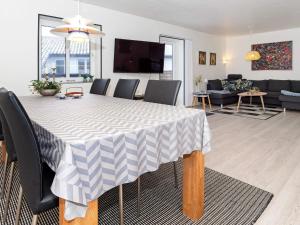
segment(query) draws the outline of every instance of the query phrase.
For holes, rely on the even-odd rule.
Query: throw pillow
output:
[[[252,81],[246,80],[237,80],[236,83],[236,89],[241,92],[248,91],[251,89],[252,85]]]
[[[231,92],[235,92],[237,91],[235,81],[234,82],[226,80],[222,80],[222,83],[223,89]]]
[[[300,97],[300,93],[292,92],[284,90],[281,90],[281,94],[288,96],[291,96]]]

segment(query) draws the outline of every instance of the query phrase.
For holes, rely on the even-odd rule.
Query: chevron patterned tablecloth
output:
[[[157,170],[160,164],[175,161],[182,156],[198,149],[205,153],[210,151],[210,131],[204,111],[182,107],[177,107],[139,101],[128,100],[88,94],[80,99],[72,99],[60,100],[53,97],[45,97],[33,96],[20,98],[32,122],[41,146],[42,158],[56,173],[51,189],[54,194],[61,198],[66,199],[65,219],[69,220],[79,217],[84,217],[87,207],[87,203],[98,198],[105,192],[121,184],[132,182],[144,173]]]

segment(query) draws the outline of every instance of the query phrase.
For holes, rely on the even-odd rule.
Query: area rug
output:
[[[205,177],[206,181],[205,190],[205,213],[201,220],[193,222],[184,216],[181,211],[182,203],[182,186],[177,189],[174,186],[174,181],[173,168],[172,164],[165,164],[156,172],[146,174],[142,176],[142,191],[141,212],[140,217],[137,217],[136,204],[137,189],[136,182],[130,184],[124,185],[124,201],[125,225],[132,225],[138,224],[143,225],[192,225],[196,224],[203,225],[224,225],[228,224],[235,225],[252,225],[260,216],[268,205],[273,196],[272,194],[223,174],[207,168],[205,170]],[[114,189],[102,195],[99,201],[99,224],[104,225],[119,225],[118,190]],[[17,173],[16,171],[13,187],[11,203],[9,209],[8,221],[4,225],[13,225],[17,202],[18,182]],[[58,225],[58,210],[55,209],[43,214],[39,217],[39,225]],[[26,225],[31,224],[32,214],[25,202],[22,207],[21,220],[20,225]],[[182,183],[182,163],[180,160],[177,164],[180,180]],[[4,203],[2,199],[0,203],[1,219],[3,215]],[[3,164],[1,164],[0,172],[3,173]]]
[[[241,104],[241,105],[238,112],[237,111],[237,107],[236,105],[232,105],[224,107],[221,109],[214,110],[213,112],[218,113],[243,117],[249,118],[262,120],[266,120],[271,118],[283,112],[283,109],[279,107],[271,106],[266,106],[265,108],[265,112],[264,112],[262,107],[259,105]]]

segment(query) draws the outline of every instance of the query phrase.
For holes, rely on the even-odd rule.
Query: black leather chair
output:
[[[181,81],[179,80],[149,80],[146,88],[144,97],[144,101],[149,102],[162,104],[171,105],[176,105],[176,103],[178,95],[181,85]],[[138,202],[137,206],[138,210],[138,216],[140,213],[140,199],[141,193],[140,189],[141,185],[140,182],[140,178],[139,176],[137,183],[138,181]],[[173,162],[174,170],[175,187],[178,188],[178,179],[177,175],[176,162]]]
[[[135,94],[140,81],[139,79],[119,79],[119,80],[116,86],[114,93],[114,97],[122,98],[127,99],[134,99]]]
[[[6,150],[6,154],[4,166],[4,170],[3,174],[4,174],[2,182],[2,188],[1,197],[4,197],[5,191],[6,175],[8,166],[10,163],[10,169],[8,177],[8,184],[7,191],[5,199],[5,205],[4,214],[2,218],[3,223],[5,224],[7,218],[8,208],[10,200],[11,192],[13,177],[15,166],[15,164],[17,160],[17,156],[15,151],[13,142],[9,128],[6,120],[3,113],[0,108],[0,119],[2,126],[3,139],[5,143]],[[8,91],[4,88],[0,88],[0,93],[4,93]]]
[[[95,79],[93,82],[92,87],[91,85],[90,93],[93,94],[102,95],[106,95],[107,90],[110,82],[110,79]]]
[[[18,165],[21,185],[19,194],[16,218],[16,224],[18,224],[20,214],[23,191],[29,207],[32,211],[34,215],[32,221],[32,225],[36,225],[38,220],[38,214],[58,206],[58,198],[51,192],[50,187],[55,174],[46,164],[42,163],[40,155],[40,145],[30,120],[26,112],[17,98],[12,92],[2,92],[0,95],[0,107],[8,124],[18,159]]]
[[[176,105],[176,103],[181,84],[181,81],[177,80],[149,80],[146,88],[144,97],[144,101],[162,104],[171,105]]]

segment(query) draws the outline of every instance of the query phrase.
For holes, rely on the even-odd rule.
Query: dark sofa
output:
[[[300,110],[300,97],[283,95],[282,96],[281,91],[283,90],[300,93],[300,81],[282,80],[275,80],[272,79],[268,80],[252,80],[253,84],[252,87],[257,87],[260,91],[268,93],[264,97],[264,101],[266,105],[282,106],[283,108]],[[223,93],[222,80],[209,80],[207,88],[209,90],[218,91],[216,92],[210,93],[211,103],[215,105],[219,105],[222,107],[224,105],[237,103],[238,99],[237,92]],[[238,79],[242,79],[241,75],[236,75],[232,76],[228,76],[227,80]],[[259,98],[253,98],[251,102],[259,104],[261,103]],[[249,103],[251,99],[244,97],[243,102]]]
[[[221,91],[219,92],[210,93],[210,97],[211,103],[215,105],[220,105],[222,108],[224,104],[225,105],[236,103],[238,101],[238,97],[236,92],[226,93],[222,93],[223,89],[222,82],[220,79],[215,79],[217,80],[209,80],[207,86],[207,90],[210,90]],[[231,81],[235,80],[242,79],[242,75],[240,74],[229,74],[226,80]]]
[[[296,110],[300,110],[300,96],[294,96],[280,95],[279,98],[280,102],[281,100],[282,106],[283,108],[288,109]],[[290,81],[291,92],[300,93],[300,81]]]

